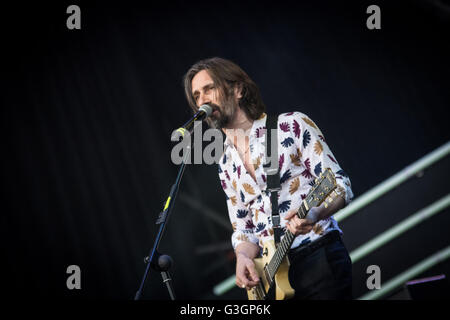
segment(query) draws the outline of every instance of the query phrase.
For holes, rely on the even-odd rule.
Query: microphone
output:
[[[178,134],[178,137],[180,134],[183,138],[187,130],[191,134],[194,128],[194,122],[197,121],[201,121],[210,116],[213,110],[212,107],[207,104],[203,104],[190,120],[186,122],[183,126],[175,130]]]

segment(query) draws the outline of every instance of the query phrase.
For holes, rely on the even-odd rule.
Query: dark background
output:
[[[448,1],[321,1],[276,1],[159,3],[128,1],[120,2],[62,1],[58,4],[24,3],[2,7],[2,124],[3,129],[2,184],[2,288],[12,296],[132,299],[140,283],[145,267],[143,260],[152,246],[157,230],[155,222],[176,177],[177,167],[170,162],[171,132],[189,119],[190,111],[183,95],[182,77],[191,65],[200,59],[217,56],[229,59],[240,65],[259,86],[269,112],[278,113],[298,110],[308,115],[319,125],[340,165],[350,175],[355,198],[448,141],[450,7]],[[176,204],[160,248],[175,260],[172,272],[177,297],[184,299],[245,299],[245,291],[235,288],[218,298],[212,294],[213,286],[234,274],[234,257],[230,243],[231,227],[228,222],[224,195],[217,178],[217,165],[191,165],[186,169]],[[423,177],[412,179],[341,223],[346,244],[350,251],[449,192],[449,157],[425,171]],[[356,298],[366,292],[366,267],[371,264],[380,265],[384,282],[449,244],[450,213],[448,208],[354,265],[354,292]],[[159,273],[151,271],[144,293],[145,299],[169,299]],[[73,264],[80,266],[82,273],[82,290],[66,289],[66,268]],[[68,30],[66,7],[75,3],[81,7],[81,30]],[[381,30],[368,30],[366,7],[375,3],[381,7]],[[449,273],[449,265],[446,261],[421,276]]]

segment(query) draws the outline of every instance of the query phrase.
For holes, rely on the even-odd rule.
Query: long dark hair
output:
[[[183,78],[185,93],[188,102],[194,113],[198,111],[198,107],[192,94],[192,80],[195,75],[202,70],[206,70],[219,90],[223,98],[228,99],[233,94],[236,87],[240,88],[242,97],[239,101],[239,106],[245,113],[248,119],[255,120],[260,118],[265,111],[265,106],[262,100],[259,89],[250,77],[236,64],[228,60],[217,57],[211,58],[199,61],[190,68]]]

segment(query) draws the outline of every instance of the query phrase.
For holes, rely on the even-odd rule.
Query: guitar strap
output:
[[[262,164],[266,174],[267,186],[267,190],[272,194],[270,196],[272,208],[272,219],[274,235],[275,244],[277,247],[280,240],[281,235],[280,218],[278,204],[278,193],[281,189],[280,184],[280,175],[278,161],[278,116],[271,115],[267,115],[266,124],[266,163]],[[268,161],[271,159],[276,162],[273,165]],[[275,145],[272,151],[272,141]],[[271,154],[273,150],[274,154]],[[270,168],[274,166],[276,168]]]

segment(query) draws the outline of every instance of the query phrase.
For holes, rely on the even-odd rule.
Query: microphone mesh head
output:
[[[202,105],[199,109],[200,112],[200,110],[205,112],[207,117],[211,114],[213,110],[212,111],[212,107],[207,104]]]

